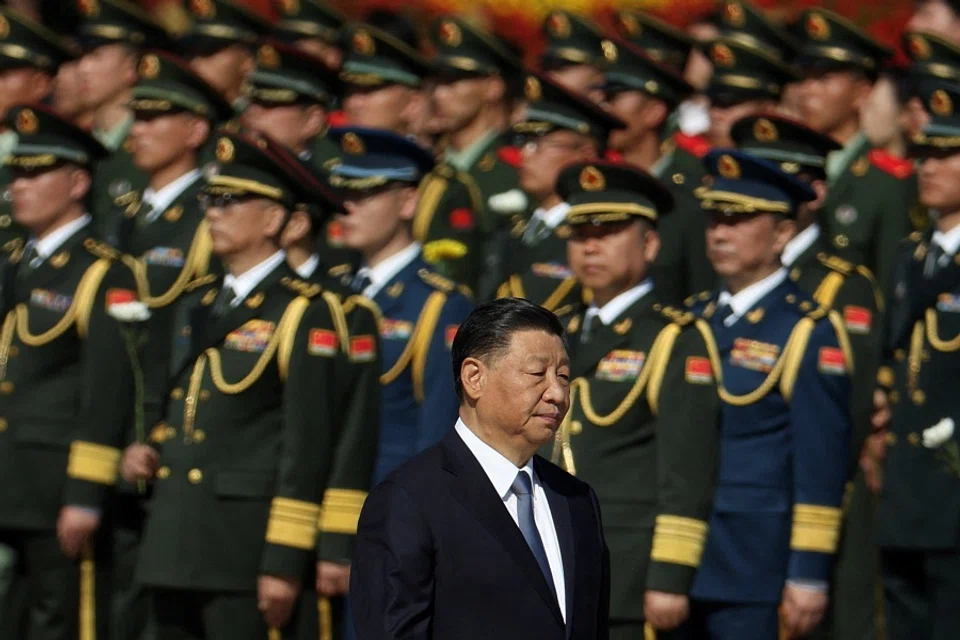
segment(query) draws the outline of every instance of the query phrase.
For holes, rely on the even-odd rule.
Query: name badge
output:
[[[735,340],[730,357],[730,361],[732,365],[768,374],[776,364],[780,351],[780,346],[773,344],[740,338]]]
[[[640,351],[620,350],[614,350],[605,356],[597,366],[596,379],[617,382],[636,380],[639,375],[645,362],[645,353]]]
[[[185,262],[184,254],[180,249],[169,247],[155,247],[144,254],[143,259],[147,264],[154,265],[172,267],[181,267]]]
[[[72,303],[73,297],[46,290],[40,289],[33,289],[31,293],[30,303],[33,306],[61,313],[65,312],[69,308]]]
[[[249,321],[226,336],[224,343],[224,348],[246,352],[262,352],[266,346],[273,334],[276,325],[272,322],[254,319]]]

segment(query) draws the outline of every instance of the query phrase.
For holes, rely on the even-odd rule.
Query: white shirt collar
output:
[[[564,201],[546,210],[542,208],[537,208],[533,215],[539,217],[546,225],[549,229],[554,229],[564,221],[571,206]]]
[[[648,278],[632,288],[620,294],[611,300],[602,307],[599,308],[593,303],[587,311],[587,316],[598,316],[603,324],[607,326],[614,322],[624,311],[653,290],[653,281]]]
[[[71,237],[77,232],[88,225],[92,219],[91,214],[85,214],[80,217],[61,227],[52,232],[43,238],[38,240],[34,238],[30,239],[27,244],[26,251],[35,248],[41,260],[46,260],[54,253]]]
[[[781,258],[781,262],[785,267],[789,267],[817,240],[820,235],[820,228],[818,224],[812,224],[789,241],[783,251]]]
[[[520,469],[500,453],[481,440],[462,420],[458,419],[455,429],[457,433],[480,464],[500,497],[505,500],[510,493],[514,482]],[[532,457],[522,469],[527,471],[535,483],[536,479],[534,472]]]
[[[143,194],[143,201],[151,206],[152,210],[146,217],[147,222],[153,222],[169,207],[171,203],[201,176],[201,170],[193,169],[173,181],[158,191],[154,190],[150,187],[146,188]]]
[[[933,233],[932,241],[938,244],[944,251],[948,255],[955,255],[960,249],[960,225],[957,225],[949,231],[945,233],[938,230]]]
[[[280,250],[273,254],[268,258],[239,276],[228,273],[224,279],[224,288],[230,287],[234,293],[234,298],[232,306],[236,306],[246,298],[250,293],[266,276],[283,263],[286,257],[284,251]]]
[[[421,245],[415,242],[383,261],[375,267],[362,267],[358,272],[358,276],[365,275],[370,278],[371,284],[366,287],[363,292],[364,296],[372,299],[379,291],[401,271],[417,258],[421,251]]]
[[[787,279],[788,271],[782,267],[762,280],[747,287],[735,295],[726,290],[721,293],[718,300],[718,306],[729,304],[733,314],[724,322],[727,326],[731,325],[755,306],[760,300]]]
[[[307,279],[311,278],[316,271],[319,265],[320,259],[318,254],[312,254],[305,262],[295,269],[296,272],[300,278]]]

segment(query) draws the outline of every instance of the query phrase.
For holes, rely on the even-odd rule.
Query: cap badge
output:
[[[622,33],[629,37],[636,37],[640,35],[641,31],[641,26],[635,16],[630,13],[621,13],[618,17],[618,24]]]
[[[616,44],[609,40],[603,40],[601,44],[602,49],[605,60],[610,63],[616,62],[618,55],[618,50]]]
[[[280,2],[283,13],[288,16],[298,14],[300,9],[299,4],[299,0],[283,0]]]
[[[930,99],[930,106],[931,110],[934,114],[942,117],[951,116],[953,113],[953,107],[952,100],[949,95],[943,89],[937,89],[932,95]]]
[[[371,56],[375,54],[376,49],[372,36],[365,30],[359,29],[352,35],[352,46],[355,53],[366,56]]]
[[[459,26],[454,22],[445,19],[440,25],[438,30],[440,39],[443,44],[449,47],[457,47],[461,44],[462,36]]]
[[[98,15],[99,11],[97,0],[78,0],[78,10],[86,17],[94,17]]]
[[[222,137],[217,141],[216,152],[217,160],[221,163],[230,163],[234,159],[235,153],[235,149],[232,141],[226,137]]]
[[[810,37],[817,40],[827,40],[830,36],[830,29],[829,25],[825,19],[820,13],[812,12],[808,16],[805,22],[805,30]]]
[[[16,126],[19,133],[30,135],[35,133],[38,129],[38,120],[36,115],[33,110],[26,108],[21,110],[16,119]]]
[[[196,16],[202,18],[213,18],[216,14],[216,10],[211,0],[190,0],[190,11]]]
[[[0,16],[0,39],[5,39],[9,34],[9,23],[4,16]]]
[[[525,89],[524,91],[526,99],[531,102],[536,102],[540,100],[542,96],[542,89],[539,80],[533,76],[528,76],[525,82]]]
[[[779,139],[778,131],[775,125],[769,120],[765,118],[760,118],[754,125],[753,132],[756,139],[761,142],[773,142]]]
[[[739,2],[729,2],[724,6],[723,13],[723,19],[726,24],[735,27],[742,27],[745,23],[745,18],[743,9]]]
[[[722,178],[733,180],[738,180],[741,176],[741,170],[739,164],[736,159],[732,156],[724,154],[718,159],[718,172]]]
[[[156,78],[159,73],[161,65],[159,58],[153,54],[149,54],[142,57],[138,71],[141,77],[148,80]]]
[[[722,43],[715,43],[711,48],[710,52],[711,58],[717,66],[729,68],[735,66],[736,58],[732,50],[726,45]]]
[[[581,172],[579,181],[581,188],[585,191],[593,192],[602,190],[606,187],[606,182],[604,176],[596,167],[588,165]]]
[[[365,145],[359,136],[352,132],[348,132],[343,137],[341,142],[342,148],[345,152],[354,155],[363,155],[365,152]]]
[[[276,49],[270,45],[262,45],[258,52],[258,64],[262,67],[269,69],[275,69],[280,67],[280,58]]]
[[[924,60],[929,58],[931,55],[931,51],[928,40],[923,36],[918,34],[914,34],[908,37],[908,49],[911,55],[916,59]]]

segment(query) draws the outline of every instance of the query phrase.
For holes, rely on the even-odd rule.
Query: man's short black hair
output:
[[[460,373],[463,362],[468,358],[484,360],[501,356],[509,347],[513,334],[523,331],[542,331],[563,338],[564,334],[563,326],[556,315],[540,306],[521,298],[502,298],[477,306],[460,327],[453,342],[452,349],[453,372],[458,399],[463,400],[463,390]]]

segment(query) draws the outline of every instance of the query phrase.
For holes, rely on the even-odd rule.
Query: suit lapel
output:
[[[441,441],[444,452],[444,468],[453,475],[452,488],[454,495],[484,526],[490,535],[502,545],[523,575],[529,579],[534,588],[562,624],[563,618],[559,606],[534,556],[516,523],[506,509],[501,496],[497,495],[484,470],[454,429]]]
[[[541,471],[543,464],[543,460],[539,456],[534,458],[534,466],[541,485],[546,493],[558,538],[563,566],[565,591],[566,628],[568,639],[573,627],[572,620],[574,609],[576,575],[575,536],[569,502],[567,498],[554,490],[550,484],[544,481],[544,475]]]

